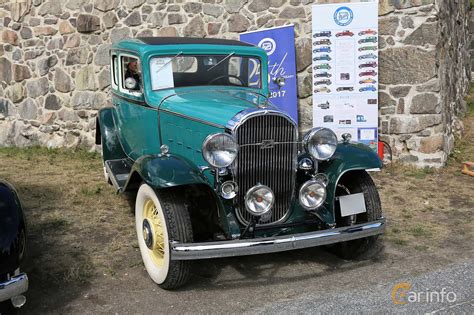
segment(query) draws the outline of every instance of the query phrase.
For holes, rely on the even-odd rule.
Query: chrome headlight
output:
[[[245,205],[248,212],[253,215],[257,216],[261,216],[269,212],[272,208],[275,200],[273,191],[268,187],[264,185],[256,185],[247,192],[245,196]]]
[[[311,154],[315,159],[320,160],[326,160],[330,158],[335,152],[337,147],[337,136],[331,129],[318,127],[311,130],[304,136],[303,140],[303,144],[305,149],[307,153]]]
[[[300,189],[299,194],[299,199],[300,203],[305,209],[312,210],[317,208],[322,205],[326,198],[326,188],[324,184],[316,180],[310,180],[305,182]]]
[[[202,153],[205,160],[212,166],[217,168],[221,168],[229,166],[233,162],[237,155],[238,151],[238,145],[235,140],[231,135],[224,133],[220,133],[218,134],[209,135],[205,140],[202,146]]]

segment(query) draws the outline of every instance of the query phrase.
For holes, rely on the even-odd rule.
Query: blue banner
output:
[[[287,113],[298,123],[297,100],[297,84],[294,35],[294,25],[286,26],[249,32],[240,34],[240,39],[245,42],[251,43],[260,47],[266,51],[268,56],[269,76],[269,82],[270,98],[272,103]],[[278,77],[283,77],[286,79],[284,87],[279,87],[273,80]]]

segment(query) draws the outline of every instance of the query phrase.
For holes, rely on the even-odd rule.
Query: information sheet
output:
[[[377,152],[378,132],[378,2],[319,4],[312,7],[313,109],[313,127],[330,127],[337,135],[340,140],[342,133],[350,133],[353,141],[360,142],[368,145]]]

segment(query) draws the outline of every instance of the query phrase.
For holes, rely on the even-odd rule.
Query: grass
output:
[[[51,163],[59,158],[67,158],[84,161],[98,160],[101,155],[96,152],[91,152],[84,149],[78,149],[56,148],[52,149],[36,146],[26,148],[10,147],[6,147],[0,148],[0,154],[9,157],[15,157],[29,161],[33,161],[39,157],[47,158]]]

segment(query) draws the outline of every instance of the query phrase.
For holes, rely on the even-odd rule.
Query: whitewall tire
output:
[[[170,240],[174,240],[182,242],[192,242],[192,231],[190,218],[181,196],[174,190],[166,190],[157,192],[147,184],[142,184],[138,190],[135,207],[136,230],[137,234],[140,252],[146,269],[151,279],[161,287],[165,289],[173,289],[183,285],[188,280],[190,269],[190,261],[175,261],[171,260],[171,253],[169,244]]]

